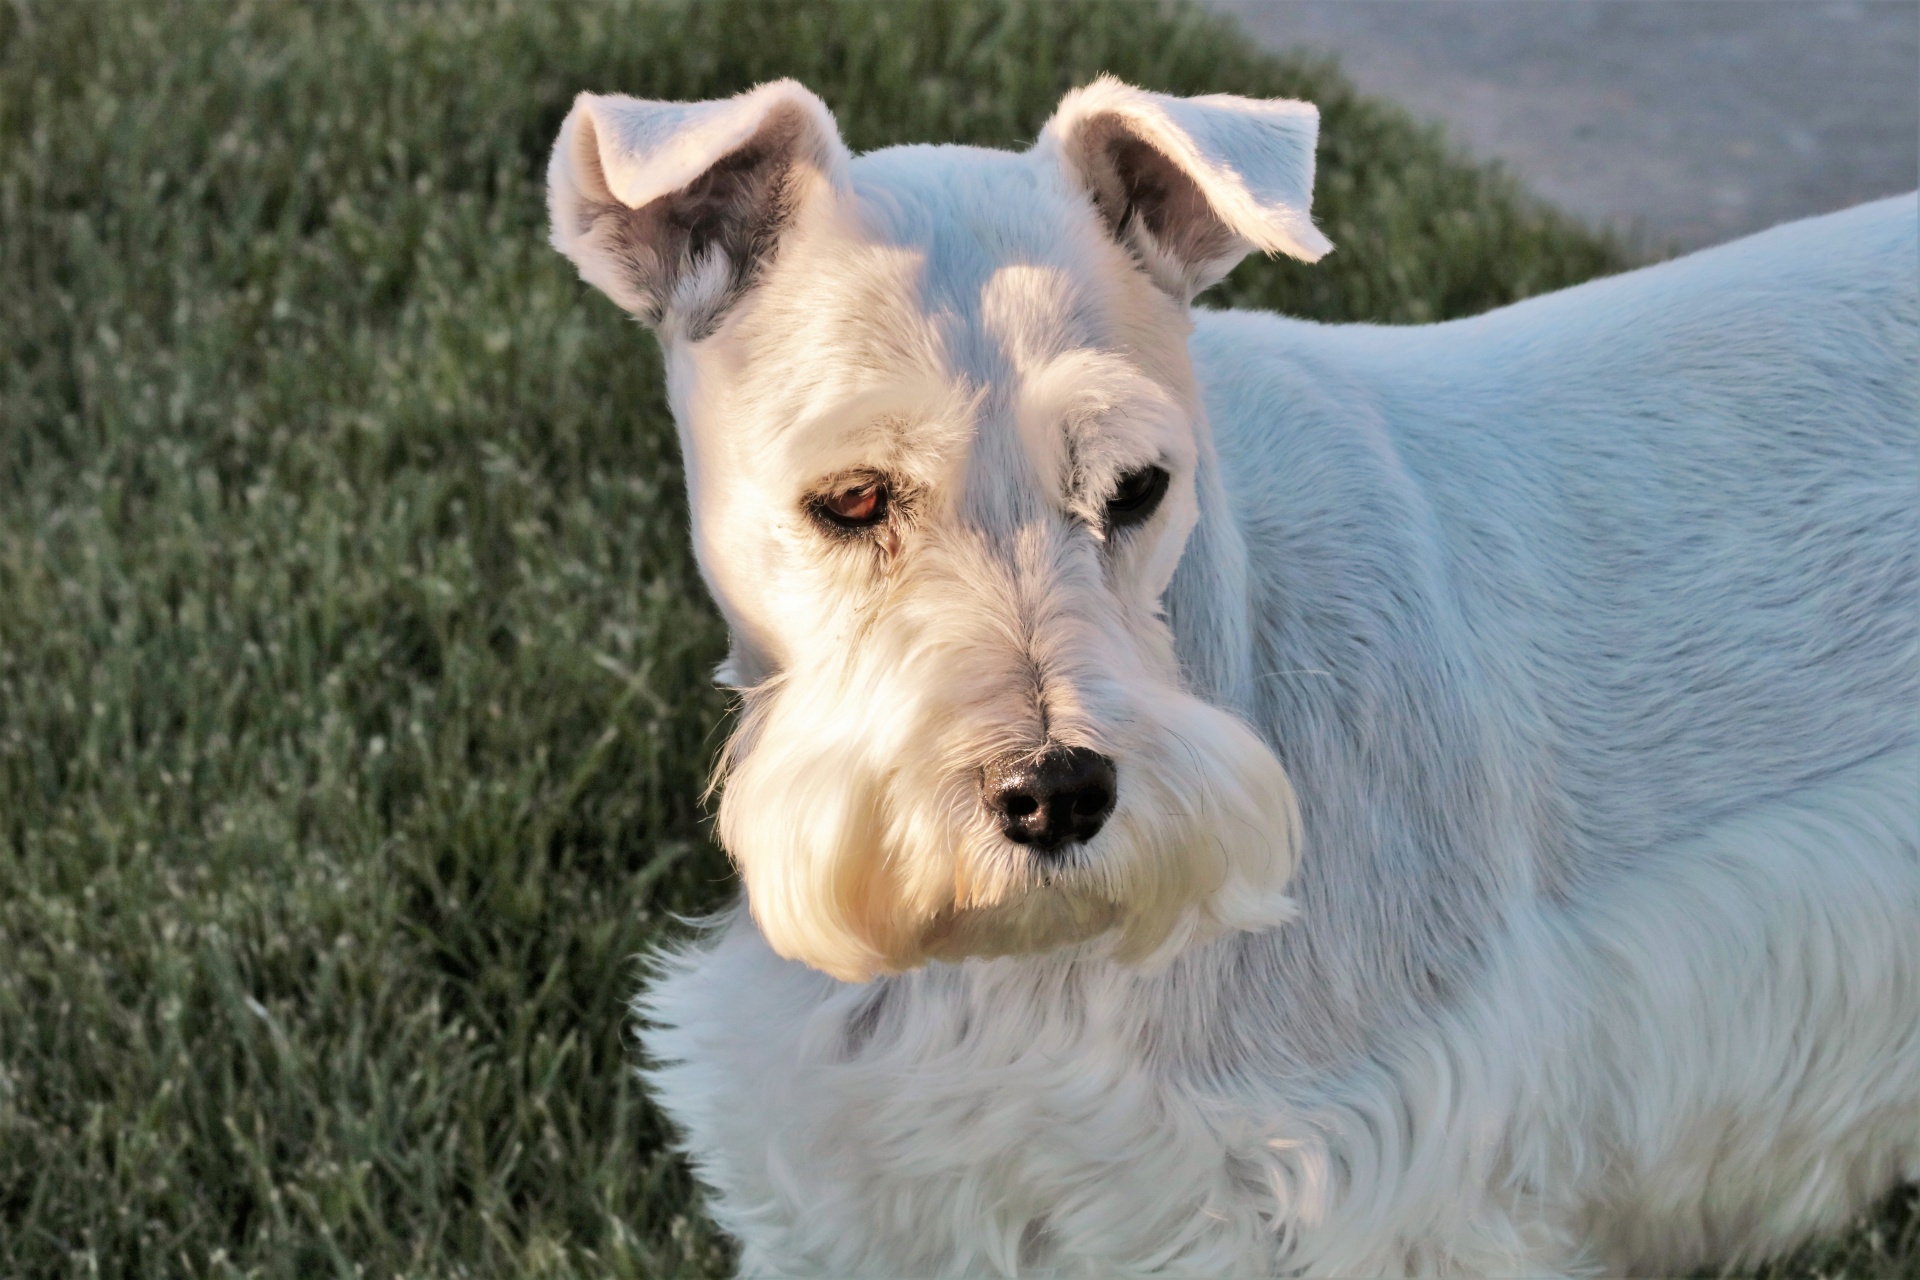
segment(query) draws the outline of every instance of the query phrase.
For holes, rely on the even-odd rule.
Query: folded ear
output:
[[[552,245],[573,261],[582,277],[646,322],[696,339],[709,333],[778,247],[778,241],[803,203],[820,190],[841,184],[848,155],[829,110],[816,96],[794,81],[782,79],[726,100],[680,104],[582,92],[562,126],[547,172]]]
[[[1087,189],[1113,237],[1134,253],[1161,288],[1184,302],[1223,277],[1242,258],[1255,249],[1315,262],[1333,247],[1309,219],[1319,112],[1311,103],[1281,99],[1258,100],[1227,95],[1182,98],[1150,93],[1104,77],[1065,96],[1041,136],[1039,146],[1055,148],[1073,179]]]

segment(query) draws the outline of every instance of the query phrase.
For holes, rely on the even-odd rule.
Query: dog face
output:
[[[584,276],[660,334],[687,471],[698,560],[733,634],[723,679],[741,690],[743,711],[722,763],[721,839],[742,872],[753,917],[777,951],[853,982],[941,958],[1028,952],[1101,938],[1119,959],[1151,963],[1224,929],[1269,927],[1284,916],[1298,820],[1281,766],[1250,728],[1187,689],[1160,605],[1200,514],[1195,480],[1209,447],[1187,357],[1188,302],[1255,247],[1314,259],[1328,247],[1307,218],[1317,116],[1305,103],[1160,98],[1106,79],[1069,96],[1030,152],[904,146],[851,160],[823,103],[795,83],[777,82],[724,102],[679,105],[583,94],[563,128],[549,172],[554,241]]]

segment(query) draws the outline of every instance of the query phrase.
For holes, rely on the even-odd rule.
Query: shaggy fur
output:
[[[1255,248],[1313,259],[1329,247],[1308,219],[1315,113],[1303,103],[1162,98],[1106,80],[1070,95],[1029,153],[906,146],[851,159],[813,95],[789,82],[694,106],[582,95],[550,169],[555,245],[661,336],[685,455],[699,562],[734,636],[724,676],[744,702],[724,763],[719,832],[745,878],[746,904],[661,967],[643,1002],[651,1075],[752,1275],[1587,1274],[1747,1262],[1831,1226],[1899,1177],[1920,1177],[1920,537],[1920,310],[1914,198],[1888,200],[1450,325],[1389,329],[1190,310],[1191,297]],[[1055,745],[1093,749],[1116,761],[1118,805],[1099,835],[1052,861],[1000,836],[979,794],[990,761]],[[819,496],[864,478],[887,486],[888,518],[856,536],[820,523]],[[1106,507],[1122,476],[1152,465],[1172,478],[1151,520],[1121,529]]]

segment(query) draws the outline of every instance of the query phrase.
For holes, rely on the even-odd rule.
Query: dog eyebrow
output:
[[[929,377],[884,382],[809,410],[780,429],[781,434],[817,440],[824,436],[839,437],[868,434],[875,425],[948,418],[955,408],[954,391]]]
[[[1022,438],[1037,471],[1051,477],[1061,496],[1070,502],[1088,500],[1085,490],[1089,477],[1139,465],[1170,465],[1165,437],[1184,428],[1169,425],[1178,410],[1168,393],[1118,350],[1083,347],[1057,356],[1034,369],[1017,388],[1015,405]],[[1114,447],[1114,425],[1130,422],[1145,427],[1134,447]]]

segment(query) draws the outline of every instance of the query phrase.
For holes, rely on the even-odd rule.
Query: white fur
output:
[[[653,1082],[753,1275],[1590,1274],[1747,1262],[1829,1227],[1920,1164],[1920,699],[1916,201],[1895,198],[1457,323],[1400,330],[1187,310],[1189,296],[1252,246],[1314,257],[1327,248],[1306,218],[1314,117],[1304,105],[1167,99],[1105,81],[1072,95],[1028,154],[911,146],[848,159],[818,102],[790,84],[701,108],[584,97],[554,158],[555,244],[661,333],[688,472],[698,559],[734,636],[725,674],[745,703],[724,767],[720,830],[748,892],[704,942],[665,957],[642,1003]],[[988,823],[976,788],[988,760],[1050,742],[1096,748],[1117,760],[1120,802],[1109,824],[1061,868],[1038,867]],[[860,542],[824,538],[806,496],[851,473],[888,475],[909,514]],[[1103,506],[1119,474],[1155,462],[1174,477],[1162,509],[1138,529],[1102,533]],[[704,257],[661,236],[717,209]]]

